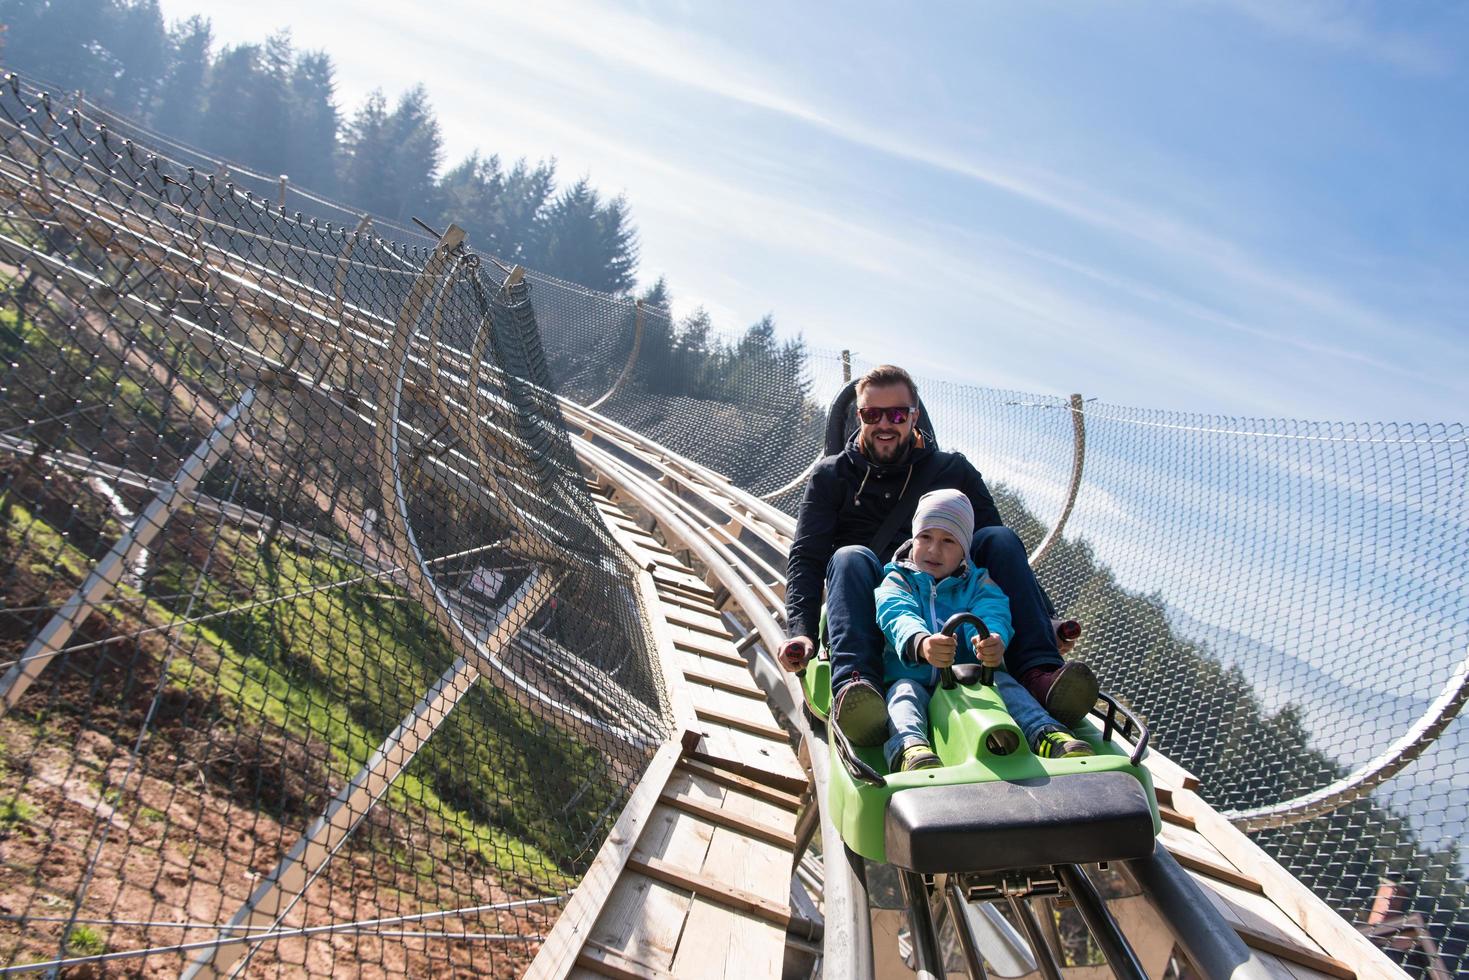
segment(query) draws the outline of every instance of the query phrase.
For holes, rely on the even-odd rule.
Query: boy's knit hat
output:
[[[946,489],[930,491],[919,499],[912,524],[912,533],[915,538],[924,529],[938,529],[949,533],[967,550],[974,533],[974,515],[972,506],[967,496],[958,490]]]

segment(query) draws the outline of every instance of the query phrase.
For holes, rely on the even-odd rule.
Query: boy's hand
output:
[[[815,652],[815,645],[809,637],[802,636],[788,638],[780,649],[778,656],[779,663],[788,671],[793,672],[802,669]]]
[[[922,640],[919,649],[919,654],[933,666],[941,669],[949,667],[954,663],[957,649],[957,641],[955,637],[938,634],[931,634]]]
[[[975,636],[972,641],[972,646],[976,655],[985,666],[993,668],[999,666],[1003,657],[1005,645],[998,635],[992,633],[982,640]]]

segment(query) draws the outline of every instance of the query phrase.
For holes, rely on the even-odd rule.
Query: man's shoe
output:
[[[1091,668],[1081,661],[1069,661],[1059,668],[1040,667],[1027,671],[1020,680],[1025,687],[1057,722],[1069,728],[1073,727],[1082,721],[1096,703],[1099,692],[1099,683]]]
[[[901,771],[909,771],[942,767],[942,763],[938,756],[932,752],[929,746],[925,744],[907,746],[900,755],[897,768]]]
[[[879,746],[886,740],[888,732],[888,717],[885,700],[881,691],[865,680],[857,679],[848,683],[837,693],[832,715],[833,719],[853,745],[864,747]]]
[[[1088,743],[1066,732],[1056,730],[1052,730],[1038,736],[1032,748],[1036,755],[1043,758],[1061,759],[1094,756],[1094,751]]]

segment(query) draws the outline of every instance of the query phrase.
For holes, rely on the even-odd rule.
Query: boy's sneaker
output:
[[[1058,723],[1070,728],[1081,722],[1096,703],[1099,693],[1099,683],[1091,668],[1083,662],[1072,660],[1059,667],[1037,667],[1025,672],[1020,679],[1023,685]]]
[[[1038,736],[1032,748],[1036,755],[1043,758],[1062,759],[1094,756],[1094,751],[1088,743],[1066,732],[1053,729]]]
[[[907,746],[899,755],[898,766],[899,771],[909,771],[942,767],[942,762],[926,743]]]
[[[886,740],[888,732],[888,717],[885,700],[881,691],[865,680],[858,678],[848,683],[837,693],[832,714],[833,719],[853,745],[865,747],[878,746]]]

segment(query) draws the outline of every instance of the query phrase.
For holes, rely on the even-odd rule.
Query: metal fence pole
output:
[[[252,387],[246,391],[237,404],[221,418],[180,467],[169,486],[158,493],[138,515],[127,532],[120,538],[30,644],[23,655],[0,680],[0,717],[9,712],[29,687],[56,656],[62,653],[72,635],[100,601],[114,590],[126,570],[150,544],[177,509],[187,501],[207,472],[226,452],[233,432],[250,411],[256,399],[256,389]]]
[[[261,926],[276,926],[342,844],[468,692],[479,676],[478,667],[462,655],[426,692],[409,715],[384,740],[370,758],[221,931],[221,938],[239,935],[242,941],[222,944],[200,952],[183,973],[184,980],[230,975],[248,949],[244,938]],[[497,652],[502,650],[552,591],[554,578],[538,571],[524,582],[503,609],[486,645]]]
[[[1028,561],[1032,567],[1037,566],[1055,543],[1059,541],[1076,502],[1082,478],[1085,455],[1086,441],[1083,396],[1074,392],[1070,397],[1070,409],[1072,413],[1074,444],[1072,468],[1067,494],[1060,514],[1050,531],[1039,544]]]

